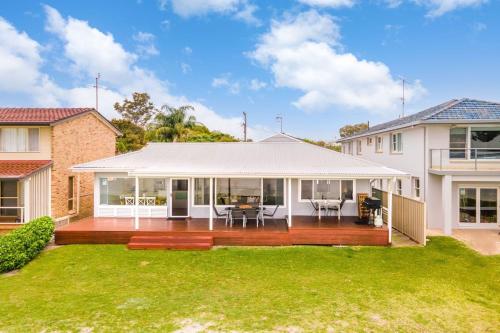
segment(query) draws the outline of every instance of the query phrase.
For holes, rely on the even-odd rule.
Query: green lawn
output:
[[[111,332],[126,331],[165,331],[183,328],[187,331],[205,330],[226,331],[335,331],[420,332],[429,331],[498,332],[500,325],[500,256],[484,257],[472,251],[453,239],[436,237],[431,239],[426,248],[385,248],[363,247],[334,248],[330,247],[220,248],[204,252],[130,251],[119,245],[82,245],[66,246],[45,252],[17,274],[0,276],[0,332],[59,331]]]

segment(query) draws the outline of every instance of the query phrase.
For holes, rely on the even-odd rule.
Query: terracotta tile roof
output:
[[[95,108],[0,108],[0,123],[15,124],[49,124],[68,118],[88,112],[95,111]]]
[[[48,160],[0,160],[0,178],[14,178],[18,179],[23,178],[39,170],[52,164],[52,161]]]

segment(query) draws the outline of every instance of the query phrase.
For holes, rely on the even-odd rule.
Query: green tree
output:
[[[340,137],[343,138],[348,137],[360,132],[368,129],[368,123],[357,123],[359,124],[348,125],[342,126],[339,130]]]
[[[114,104],[114,109],[125,119],[130,121],[134,124],[143,127],[145,127],[151,119],[158,111],[154,105],[150,100],[150,96],[146,93],[134,92],[132,96],[132,100],[125,99],[122,104],[118,103],[118,102]]]
[[[137,150],[142,148],[146,144],[145,135],[145,131],[142,127],[135,124],[131,121],[127,119],[113,119],[111,122],[114,126],[122,132],[122,136],[118,137],[116,143],[116,153],[124,153]]]
[[[167,105],[163,105],[160,112],[157,113],[151,126],[150,133],[147,137],[154,141],[169,142],[186,141],[190,129],[194,127],[196,123],[196,118],[193,116],[188,116],[186,112],[195,110],[192,106],[187,105],[178,107],[172,107]]]
[[[335,143],[336,142],[327,142],[322,140],[316,141],[308,139],[303,139],[303,141],[316,145],[329,149],[339,152],[341,151],[341,147],[340,145]]]

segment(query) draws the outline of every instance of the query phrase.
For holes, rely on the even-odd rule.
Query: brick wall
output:
[[[61,123],[54,126],[52,130],[52,158],[53,162],[52,173],[52,217],[57,218],[69,215],[68,206],[68,178],[75,175],[75,197],[77,192],[78,176],[80,177],[80,212],[78,217],[88,216],[93,214],[93,189],[94,175],[91,173],[73,173],[68,169],[73,165],[115,155],[115,145],[116,137],[114,132],[105,123],[92,113],[81,116]]]

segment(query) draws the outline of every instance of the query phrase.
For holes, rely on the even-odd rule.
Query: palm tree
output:
[[[186,135],[189,129],[193,127],[196,123],[196,118],[193,116],[188,116],[186,112],[195,110],[191,105],[181,106],[177,108],[166,105],[163,105],[160,112],[156,115],[152,130],[156,141],[165,142],[171,142],[184,141]]]

